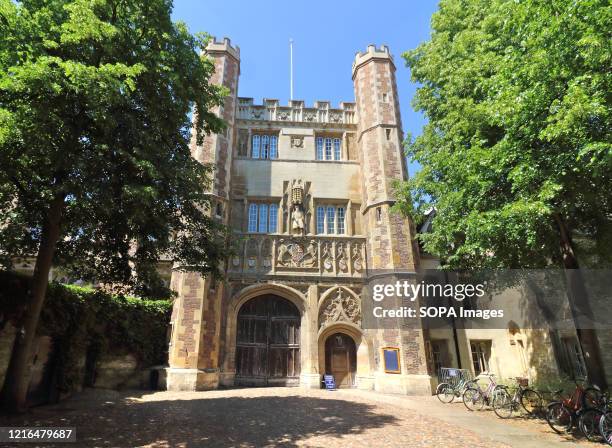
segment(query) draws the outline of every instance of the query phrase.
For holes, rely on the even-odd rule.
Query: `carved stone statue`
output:
[[[285,243],[284,239],[280,239],[279,244],[277,259],[277,264],[281,266],[284,266],[287,262],[286,258],[290,258],[290,256],[287,245]]]
[[[303,265],[306,267],[316,267],[318,264],[317,256],[318,250],[317,245],[315,240],[311,240],[305,254],[303,258]]]
[[[302,235],[304,232],[305,227],[304,226],[304,213],[301,204],[294,203],[292,213],[292,233]]]

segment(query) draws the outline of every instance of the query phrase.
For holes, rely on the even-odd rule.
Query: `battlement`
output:
[[[355,113],[355,103],[351,102],[341,102],[338,108],[332,108],[330,101],[315,101],[314,107],[306,107],[304,101],[300,100],[291,100],[287,106],[281,106],[278,99],[263,99],[262,104],[254,104],[254,98],[238,97],[238,118],[252,120],[298,122],[326,123],[337,124],[356,124]]]
[[[224,37],[222,41],[218,41],[216,37],[212,36],[211,40],[208,44],[206,48],[206,53],[211,54],[224,52],[228,53],[234,57],[235,59],[240,60],[240,49],[237,45],[232,47],[230,38]]]
[[[366,52],[357,52],[352,66],[352,72],[354,77],[356,69],[372,59],[388,59],[393,65],[393,57],[387,45],[382,45],[378,49],[374,44],[370,44],[367,48]]]

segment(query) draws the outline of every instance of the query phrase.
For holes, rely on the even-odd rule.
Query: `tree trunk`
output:
[[[556,213],[555,218],[559,229],[562,260],[565,272],[567,291],[569,301],[576,328],[577,337],[583,352],[589,382],[607,390],[607,383],[596,332],[593,328],[583,328],[583,321],[588,324],[593,324],[593,315],[590,305],[587,291],[574,250],[570,234],[566,224],[561,216]]]
[[[52,265],[52,261],[60,234],[60,225],[64,204],[64,195],[57,195],[51,203],[42,228],[41,239],[32,280],[30,298],[25,310],[22,327],[18,332],[14,342],[12,354],[6,374],[2,394],[2,400],[8,412],[23,412],[26,408],[26,401],[30,375],[32,347],[35,337],[39,319],[44,302],[48,285],[48,278]]]

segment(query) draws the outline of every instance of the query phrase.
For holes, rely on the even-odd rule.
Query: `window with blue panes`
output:
[[[317,206],[316,211],[316,228],[317,234],[346,234],[346,208],[342,206],[327,205],[329,206]]]
[[[323,139],[322,137],[318,137],[316,140],[316,160],[324,160],[323,157]]]
[[[333,141],[334,155],[334,160],[340,160],[341,158],[341,142],[339,138],[335,138]]]
[[[261,138],[261,154],[260,158],[265,159],[269,158],[269,136],[267,135],[262,135]]]
[[[327,234],[331,234],[335,233],[335,207],[328,206],[327,209]]]
[[[277,232],[278,210],[278,205],[276,204],[270,204],[269,209],[269,225],[268,232],[271,233],[275,233]]]
[[[248,214],[248,231],[251,232],[257,232],[257,217],[258,219],[257,204],[251,204],[249,205]]]
[[[250,203],[248,209],[248,232],[253,233],[276,233],[278,224],[278,204],[261,203]]]
[[[253,135],[252,140],[252,158],[259,158],[260,150],[260,143],[261,139],[259,135]]]
[[[345,232],[345,211],[344,207],[339,207],[338,206],[336,216],[337,214],[337,234],[344,234]]]
[[[252,136],[252,148],[251,157],[258,159],[258,158],[265,159],[278,159],[278,136],[274,135],[268,135],[256,134]]]
[[[318,206],[317,209],[316,213],[317,213],[316,217],[317,219],[316,223],[317,227],[317,233],[320,234],[324,234],[325,232],[325,208],[322,206]]]
[[[332,139],[330,138],[325,138],[325,160],[332,160]]]
[[[338,161],[342,159],[341,148],[341,138],[321,137],[316,137],[316,160],[334,161],[334,160]]]
[[[270,147],[269,158],[272,159],[277,159],[278,157],[278,137],[276,136],[270,136]]]

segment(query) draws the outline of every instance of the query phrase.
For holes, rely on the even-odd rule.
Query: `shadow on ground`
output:
[[[345,435],[359,434],[372,428],[377,428],[398,422],[395,416],[372,412],[375,406],[332,398],[320,398],[295,395],[284,396],[232,397],[207,397],[204,393],[200,399],[190,395],[188,399],[181,399],[180,395],[174,399],[150,401],[139,401],[137,394],[108,396],[84,407],[78,404],[87,398],[88,393],[59,405],[36,408],[26,415],[1,419],[0,424],[4,426],[30,425],[35,426],[75,426],[77,430],[78,446],[109,446],[132,447],[136,446],[207,447],[253,447],[276,446],[295,447],[299,441],[319,436],[339,438]]]

